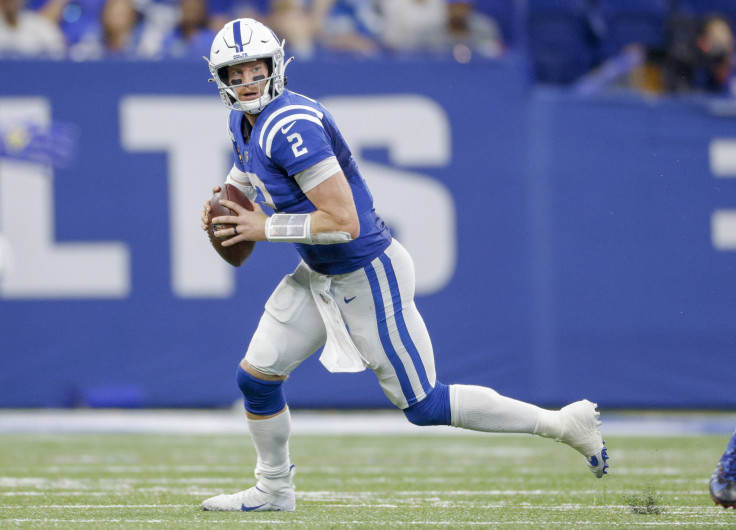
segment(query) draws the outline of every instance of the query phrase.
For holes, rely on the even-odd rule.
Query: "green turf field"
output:
[[[297,469],[297,511],[292,513],[212,513],[199,510],[200,500],[224,492],[234,492],[250,486],[254,453],[249,439],[243,435],[99,434],[0,434],[0,528],[229,528],[252,523],[255,527],[290,528],[556,528],[676,526],[680,528],[736,527],[736,511],[714,506],[707,493],[708,478],[727,441],[727,436],[608,437],[611,474],[598,481],[586,470],[581,456],[562,444],[525,435],[357,436],[293,436],[291,454]]]

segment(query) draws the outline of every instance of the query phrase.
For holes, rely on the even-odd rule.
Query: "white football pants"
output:
[[[365,365],[376,373],[383,390],[393,404],[402,409],[422,400],[435,384],[436,378],[432,345],[425,325],[414,303],[415,275],[413,261],[404,247],[394,240],[384,253],[367,266],[352,273],[330,277],[329,293],[334,300]],[[246,360],[257,370],[268,375],[287,375],[326,342],[327,331],[310,288],[310,270],[302,261],[294,272],[283,279],[266,303],[265,311],[246,353]]]

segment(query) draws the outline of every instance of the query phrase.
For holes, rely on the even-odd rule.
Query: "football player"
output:
[[[715,503],[721,505],[725,508],[731,507],[736,509],[736,432],[734,432],[728,444],[726,449],[721,457],[711,478],[709,488],[710,494]]]
[[[271,206],[275,213],[269,217],[258,205],[250,212],[227,199],[220,202],[238,214],[213,218],[212,224],[232,224],[216,232],[226,246],[246,240],[294,244],[302,259],[294,271],[282,280],[266,303],[265,310],[237,372],[237,383],[243,394],[247,420],[257,454],[255,470],[256,484],[245,491],[213,497],[201,503],[204,510],[231,511],[294,511],[293,464],[289,456],[290,414],[281,384],[313,352],[324,346],[320,360],[330,372],[353,372],[371,368],[388,398],[416,425],[446,425],[479,431],[528,433],[556,439],[584,454],[586,466],[599,478],[606,474],[607,456],[595,404],[583,399],[555,412],[502,396],[488,387],[444,384],[436,379],[432,346],[427,329],[414,303],[415,276],[412,259],[374,210],[372,196],[330,112],[316,100],[286,89],[284,46],[269,28],[250,18],[227,23],[214,39],[208,63],[224,105],[230,108],[229,127],[235,161],[225,181],[239,187],[253,201]],[[208,199],[202,213],[202,229],[207,231]]]

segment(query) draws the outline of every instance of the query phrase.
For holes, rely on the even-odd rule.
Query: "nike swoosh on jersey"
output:
[[[353,301],[356,297],[357,296],[353,296],[353,297],[348,299],[347,297],[344,297],[344,302],[347,304]]]
[[[281,128],[281,131],[283,134],[287,134],[290,129],[294,126],[295,122],[296,121],[292,121],[288,126],[284,127]]]

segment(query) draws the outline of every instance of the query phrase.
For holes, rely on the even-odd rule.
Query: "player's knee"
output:
[[[431,392],[421,401],[410,406],[403,411],[409,421],[413,424],[421,426],[440,425],[450,425],[451,417],[449,390],[448,386],[437,381]]]
[[[286,405],[284,393],[282,388],[283,380],[263,380],[255,377],[247,372],[240,366],[238,366],[237,375],[237,383],[244,396],[245,409],[252,414],[265,416],[275,414],[283,410]]]

